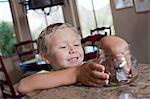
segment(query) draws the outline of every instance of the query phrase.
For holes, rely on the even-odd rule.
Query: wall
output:
[[[130,47],[132,52],[137,58],[140,63],[150,63],[150,45],[149,36],[150,30],[149,24],[150,22],[149,17],[150,19],[150,14],[148,12],[142,13],[136,13],[134,7],[124,9],[116,10],[114,4],[114,0],[110,0],[111,2],[112,13],[114,22],[114,26],[116,34],[116,35],[120,36],[124,38],[129,42],[131,46]]]

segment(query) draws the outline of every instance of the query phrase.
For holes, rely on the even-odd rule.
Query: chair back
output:
[[[5,67],[5,65],[3,61],[1,55],[0,57],[0,70],[4,75],[5,80],[1,79],[0,80],[1,89],[2,93],[4,99],[7,97],[11,98],[15,98],[15,99],[20,96],[17,96],[15,90],[13,86],[13,84],[7,71]],[[6,93],[5,88],[5,86],[8,86],[10,90],[10,94],[8,93]]]
[[[29,60],[34,59],[36,54],[38,53],[37,46],[37,41],[35,40],[26,40],[28,41],[23,41],[16,44],[15,45],[16,51],[21,62],[22,62]]]
[[[98,27],[96,28],[91,30],[91,35],[97,34],[106,35],[111,35],[111,26],[107,26],[109,27]]]
[[[111,27],[99,27],[101,28],[96,28],[92,30],[91,31],[91,35],[84,38],[82,38],[81,42],[83,46],[84,50],[84,55],[85,53],[84,58],[85,61],[95,58],[96,58],[97,54],[97,51],[98,47],[96,46],[96,42],[97,43],[104,37],[108,35],[111,35]]]

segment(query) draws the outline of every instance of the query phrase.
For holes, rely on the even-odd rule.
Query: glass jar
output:
[[[105,72],[109,74],[110,76],[109,84],[107,85],[118,85],[126,83],[130,82],[129,81],[130,76],[131,78],[131,67],[134,65],[132,61],[133,61],[131,57],[132,57],[130,52],[129,48],[124,48],[124,49],[114,52],[107,50],[105,50],[99,49],[97,57],[97,59],[100,65],[101,64],[105,66]]]

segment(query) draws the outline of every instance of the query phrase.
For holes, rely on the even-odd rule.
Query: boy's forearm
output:
[[[20,82],[17,87],[18,92],[20,92],[20,93],[25,95],[25,94],[35,90],[37,90],[51,88],[60,86],[65,85],[73,84],[77,82],[76,75],[77,77],[77,68],[68,68],[70,69],[66,69],[58,71],[51,72],[47,73],[35,74],[26,78],[25,78],[22,80]]]

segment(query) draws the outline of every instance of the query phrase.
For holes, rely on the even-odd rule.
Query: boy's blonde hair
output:
[[[38,52],[48,53],[47,52],[48,49],[47,48],[48,43],[47,45],[48,42],[46,42],[46,37],[52,37],[50,36],[56,32],[56,30],[66,28],[70,28],[71,29],[76,33],[80,35],[77,29],[71,25],[67,23],[56,23],[52,24],[46,27],[40,34],[37,41],[38,48]]]

